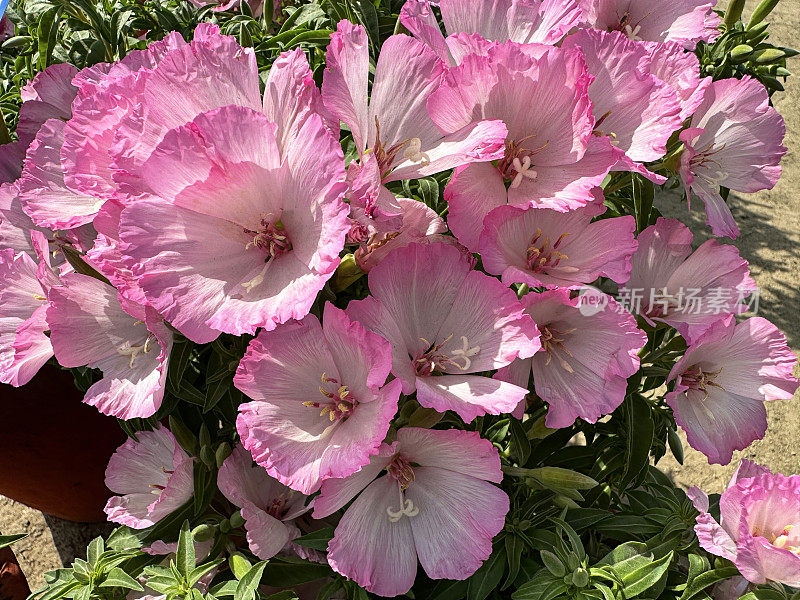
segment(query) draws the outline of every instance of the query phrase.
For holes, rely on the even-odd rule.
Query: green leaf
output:
[[[655,190],[654,184],[642,176],[635,173],[632,177],[632,188],[634,207],[637,229],[637,233],[641,233],[649,224],[652,210]]]
[[[299,600],[297,593],[292,590],[284,590],[268,596],[263,600]]]
[[[209,593],[211,593],[217,597],[230,597],[234,595],[238,584],[238,580],[228,580],[230,581],[225,581],[210,588]]]
[[[510,422],[510,427],[511,441],[510,448],[516,458],[519,465],[523,465],[527,462],[531,452],[531,443],[527,436],[527,434],[520,421],[513,417]]]
[[[89,544],[87,548],[87,562],[93,569],[97,564],[100,556],[105,550],[104,542],[102,536],[93,539]]]
[[[293,560],[289,557],[285,557],[280,560],[271,560],[264,572],[264,583],[270,585],[281,587],[296,585],[316,580],[325,577],[331,576],[332,570],[328,565],[316,563],[312,563],[301,559]]]
[[[92,585],[84,585],[77,589],[77,590],[73,596],[74,600],[89,600],[91,596],[92,590]]]
[[[140,585],[138,581],[129,575],[122,569],[118,567],[114,567],[108,574],[103,582],[98,586],[104,588],[117,587],[139,591],[144,591],[144,588]]]
[[[653,563],[653,554],[648,551],[646,543],[631,541],[619,545],[612,550],[597,563],[597,566],[609,566],[620,579],[642,567]]]
[[[506,568],[506,560],[504,548],[493,553],[474,574],[468,579],[467,600],[483,600],[494,590],[498,587]]]
[[[237,552],[233,554],[229,557],[229,565],[233,573],[237,580],[241,580],[252,567],[252,565],[244,556]]]
[[[226,561],[223,559],[218,559],[196,567],[188,576],[188,584],[193,587],[202,577],[215,568],[216,568]]]
[[[671,551],[669,554],[647,565],[641,567],[629,573],[625,576],[621,577],[623,585],[623,590],[626,597],[631,598],[639,595],[657,584],[666,574],[673,557],[673,553]]]
[[[624,410],[626,426],[626,442],[625,465],[620,485],[623,489],[636,478],[649,464],[649,454],[653,439],[654,431],[654,426],[651,409],[646,400],[636,393],[625,399]]]
[[[178,547],[176,553],[176,565],[179,572],[184,578],[188,578],[196,566],[194,542],[188,519],[182,524],[178,541]]]
[[[39,51],[38,66],[39,70],[43,70],[51,64],[54,48],[56,44],[56,36],[58,29],[58,17],[61,9],[55,6],[41,14],[38,25],[38,53]]]
[[[426,596],[426,600],[462,600],[467,595],[468,581],[464,580],[457,581],[451,580],[439,580],[436,584],[429,592]]]
[[[260,561],[250,568],[239,581],[234,596],[234,600],[254,600],[256,597],[256,591],[261,582],[262,576],[268,561]]]
[[[334,532],[334,527],[327,527],[299,537],[292,540],[293,543],[319,551],[327,551],[328,543],[333,536]]]
[[[729,566],[705,572],[689,580],[686,588],[680,598],[680,600],[689,600],[713,584],[718,582],[739,575],[738,569],[733,566]]]
[[[563,594],[567,591],[568,587],[564,582],[562,578],[554,578],[546,569],[542,569],[529,581],[518,588],[510,597],[514,600],[552,600]]]
[[[0,535],[0,549],[7,547],[24,538],[29,534],[22,534]]]

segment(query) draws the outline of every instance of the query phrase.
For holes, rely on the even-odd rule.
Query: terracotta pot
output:
[[[47,364],[28,385],[18,388],[0,384],[0,494],[51,515],[76,522],[94,522],[106,520],[102,509],[111,493],[104,486],[104,471],[112,453],[125,440],[125,436],[114,419],[100,414],[96,408],[81,403],[83,394],[74,387],[72,374]]]
[[[24,600],[30,595],[30,590],[25,577],[20,568],[13,552],[9,546],[0,550],[0,597],[4,600]]]

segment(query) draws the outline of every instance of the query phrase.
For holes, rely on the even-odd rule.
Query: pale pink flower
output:
[[[624,154],[615,169],[637,171],[657,183],[663,183],[667,179],[653,173],[641,164],[659,159],[666,154],[666,144],[673,132],[681,127],[680,108],[676,90],[649,73],[651,58],[646,48],[616,31],[579,30],[565,39],[563,47],[582,49],[589,71],[595,77],[588,89],[595,118],[595,134],[609,136],[614,146]]]
[[[601,183],[617,160],[615,151],[607,138],[595,136],[591,102],[587,90],[592,80],[580,51],[531,44],[524,45],[508,42],[491,47],[485,55],[468,55],[460,65],[449,70],[444,85],[432,94],[428,104],[435,122],[443,129],[456,129],[478,118],[501,119],[506,123],[509,133],[504,155],[497,164],[480,163],[458,168],[444,191],[449,204],[448,225],[464,245],[474,251],[484,218],[492,208],[509,203],[520,207],[536,206],[565,211],[585,205],[593,198],[592,189]]]
[[[601,275],[619,283],[627,282],[631,268],[631,257],[636,250],[635,221],[632,215],[591,221],[606,211],[601,194],[596,200],[583,207],[565,213],[550,209],[540,208],[523,209],[512,206],[503,206],[493,209],[485,218],[477,249],[481,255],[484,268],[488,273],[501,276],[504,284],[524,283],[532,287],[542,286],[575,288],[594,281]]]
[[[718,523],[709,512],[709,497],[695,486],[687,492],[700,514],[696,520],[695,531],[701,546],[710,553],[732,561],[747,581],[757,584],[778,583],[800,588],[800,475],[773,474],[768,468],[743,459],[719,500],[720,518]]]
[[[507,130],[502,122],[471,119],[455,128],[441,127],[434,112],[428,113],[428,98],[441,84],[445,74],[445,65],[430,48],[412,37],[401,35],[393,35],[383,44],[375,70],[374,82],[368,100],[369,52],[367,36],[365,29],[344,20],[339,22],[327,50],[327,67],[324,74],[322,93],[325,106],[350,128],[360,158],[372,153],[378,163],[374,173],[379,183],[423,177],[476,161],[489,161],[500,157]]]
[[[168,365],[173,338],[172,334],[158,314],[152,308],[126,301],[112,286],[95,278],[77,273],[70,273],[60,277],[60,284],[51,288],[48,293],[47,321],[50,331],[50,338],[56,358],[61,365],[69,368],[87,366],[103,371],[103,378],[91,386],[84,397],[84,402],[97,407],[101,413],[123,419],[151,417],[157,411],[163,399]]]
[[[673,410],[676,422],[686,431],[689,444],[706,455],[710,463],[727,464],[731,459],[733,451],[744,449],[754,441],[763,437],[767,427],[765,401],[791,399],[798,386],[798,380],[791,374],[798,360],[787,345],[785,336],[770,322],[760,317],[750,318],[737,325],[733,315],[712,325],[686,352],[669,373],[668,382],[675,381],[674,390],[666,394],[666,401]]]
[[[781,174],[780,162],[787,149],[781,144],[785,134],[785,125],[782,118],[770,104],[767,91],[760,82],[749,77],[741,79],[726,79],[713,82],[705,91],[703,101],[692,117],[691,126],[679,135],[685,146],[681,159],[679,174],[686,188],[687,200],[694,191],[705,203],[708,224],[716,236],[738,237],[739,232],[730,210],[720,193],[719,186],[745,193],[774,188]]]
[[[633,40],[641,40],[661,42],[678,42],[688,49],[693,49],[698,41],[711,42],[721,34],[718,28],[721,20],[713,11],[717,0],[676,0],[655,4],[650,0],[579,0],[585,21],[589,26],[606,31],[620,31]]]
[[[483,414],[499,414],[511,411],[527,393],[526,389],[476,374],[506,366],[515,359],[531,357],[540,347],[537,330],[532,320],[526,315],[514,292],[497,280],[473,269],[473,264],[453,245],[441,243],[426,245],[414,243],[391,253],[369,273],[370,297],[348,304],[347,312],[350,317],[391,342],[393,355],[393,372],[402,382],[404,395],[416,391],[419,404],[443,412],[453,409],[466,423]]]
[[[154,193],[148,187],[144,165],[169,131],[190,122],[200,114],[220,107],[235,105],[261,112],[262,106],[257,65],[253,48],[242,48],[232,36],[220,35],[218,26],[205,23],[196,27],[192,43],[178,45],[165,53],[151,71],[133,80],[141,87],[130,87],[129,92],[135,99],[133,109],[127,112],[116,127],[113,144],[110,149],[113,159],[111,167],[120,199],[134,199]]]
[[[701,78],[699,60],[696,54],[685,50],[682,45],[675,42],[639,42],[646,50],[649,57],[648,72],[660,80],[669,85],[676,91],[680,108],[679,118],[681,122],[691,116],[702,102],[705,91],[712,81],[711,77]]]
[[[77,88],[71,82],[78,72],[78,68],[66,63],[58,63],[50,66],[40,72],[27,84],[19,91],[23,103],[20,108],[19,121],[16,131],[20,142],[27,147],[34,139],[41,126],[49,119],[69,120],[72,115],[71,106],[77,94]]]
[[[262,331],[251,343],[234,376],[234,385],[254,401],[240,405],[237,428],[244,447],[252,453],[254,460],[281,483],[306,494],[316,491],[323,480],[332,477],[346,477],[363,467],[377,451],[397,410],[401,382],[396,380],[384,385],[391,370],[391,348],[388,342],[347,318],[346,314],[329,303],[325,307],[322,327],[315,316],[309,315],[301,321],[287,323],[272,331]]]
[[[268,475],[262,467],[254,465],[250,453],[239,444],[224,462],[218,473],[218,486],[223,495],[232,503],[241,509],[241,514],[245,521],[246,538],[251,551],[263,561],[272,557],[290,544],[291,540],[300,535],[300,531],[292,521],[308,511],[310,507],[305,504],[306,496],[287,487]]]
[[[398,198],[397,202],[402,212],[402,220],[398,228],[388,227],[375,227],[375,221],[371,219],[364,219],[364,225],[367,236],[366,241],[355,251],[355,257],[358,265],[362,271],[367,272],[379,263],[393,250],[404,247],[413,242],[423,243],[437,241],[442,241],[445,236],[439,235],[447,231],[446,223],[436,213],[422,202],[412,199]]]
[[[184,335],[199,343],[210,342],[222,332],[254,334],[258,327],[272,329],[280,323],[306,316],[318,293],[336,269],[349,225],[347,205],[341,200],[345,190],[343,156],[338,140],[333,139],[318,115],[310,115],[282,157],[276,140],[276,125],[254,110],[239,106],[228,106],[201,114],[192,121],[169,132],[144,165],[143,176],[156,197],[137,200],[122,212],[119,226],[120,250],[149,303]],[[219,203],[221,193],[229,200]]]
[[[134,529],[143,529],[149,527],[170,514],[191,499],[194,492],[193,471],[193,460],[180,446],[170,432],[160,424],[155,431],[137,431],[137,440],[129,439],[115,451],[110,460],[105,475],[105,486],[114,493],[120,494],[109,499],[104,509],[109,521],[129,526]]]
[[[393,596],[406,593],[414,584],[418,559],[429,578],[462,580],[472,575],[491,554],[493,537],[502,530],[509,507],[508,495],[493,484],[502,481],[499,455],[494,447],[475,432],[402,428],[391,446],[384,444],[369,465],[347,479],[331,479],[323,483],[320,496],[316,499],[313,517],[322,518],[338,510],[354,498],[354,502],[344,513],[328,546],[328,561],[334,570],[351,579],[369,591],[382,596]]]
[[[624,401],[628,380],[639,368],[638,353],[648,340],[646,334],[638,329],[634,318],[610,297],[599,293],[593,298],[595,305],[583,304],[583,296],[570,297],[570,290],[560,289],[538,293],[529,293],[522,297],[521,301],[541,332],[543,351],[536,353],[532,359],[519,360],[498,372],[496,377],[526,388],[532,370],[536,394],[550,406],[545,420],[547,426],[553,428],[569,427],[578,417],[593,424],[601,417],[614,411]]]
[[[457,63],[463,58],[461,44],[464,37],[456,34],[477,34],[486,40],[505,42],[556,44],[582,19],[577,0],[444,0],[434,3],[429,0],[407,0],[400,12],[401,23],[417,38],[431,47],[443,61]],[[432,9],[435,3],[440,9],[446,32],[449,37],[445,40]]]
[[[26,252],[15,253],[11,248],[0,249],[0,381],[17,387],[28,383],[39,370],[54,354],[50,339],[45,332],[50,329],[46,320],[47,292],[57,279],[50,267],[47,239],[40,232],[31,231],[32,244],[38,255],[36,261]]]
[[[112,166],[114,155],[111,149],[120,124],[134,111],[139,110],[146,80],[168,52],[187,45],[180,34],[173,32],[161,40],[152,43],[144,50],[130,52],[120,61],[110,64],[101,64],[82,70],[73,80],[79,92],[72,108],[72,115],[63,130],[63,143],[60,154],[65,186],[75,192],[101,200],[118,197],[119,193],[113,179],[114,170]]]
[[[741,258],[736,246],[721,244],[716,240],[708,240],[693,252],[691,246],[692,234],[686,226],[674,219],[659,218],[655,224],[645,229],[638,237],[639,248],[633,256],[630,279],[621,290],[636,312],[643,316],[652,326],[656,320],[671,325],[691,344],[714,323],[724,319],[731,314],[738,314],[748,311],[744,299],[758,288],[749,273],[748,262]]]

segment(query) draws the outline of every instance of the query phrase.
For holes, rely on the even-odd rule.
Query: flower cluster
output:
[[[667,370],[665,400],[691,444],[711,461],[724,464],[767,430],[765,401],[791,398],[799,383],[791,373],[797,361],[777,327],[760,317],[736,321],[755,285],[736,247],[712,239],[693,251],[691,232],[677,220],[623,215],[604,200],[609,181],[683,181],[687,195],[702,198],[713,234],[735,238],[739,232],[719,187],[750,193],[773,186],[779,177],[784,125],[757,79],[703,79],[693,47],[717,37],[719,21],[710,1],[680,0],[652,11],[650,2],[602,0],[407,0],[399,19],[410,35],[390,35],[371,68],[368,31],[344,19],[331,34],[319,87],[303,50],[286,51],[274,61],[261,91],[256,53],[207,22],[196,27],[191,42],[174,33],[117,61],[84,68],[58,64],[40,73],[23,89],[17,141],[0,149],[11,171],[0,189],[0,381],[23,386],[53,355],[60,366],[101,370],[84,399],[103,413],[125,420],[161,415],[174,346],[243,336],[248,348],[234,362],[232,384],[250,400],[236,406],[234,451],[220,463],[218,490],[240,512],[249,549],[262,560],[287,551],[323,563],[377,595],[394,596],[412,588],[419,563],[430,579],[466,579],[489,557],[510,507],[497,447],[468,426],[494,414],[528,418],[531,403],[545,403],[547,428],[570,428],[577,419],[593,424],[622,405],[643,362],[664,355],[655,340],[685,340],[685,351]],[[192,498],[195,461],[161,425],[123,444],[107,467],[108,519],[137,529],[151,526]],[[764,474],[745,480],[742,475],[727,493],[748,506],[719,526],[705,513],[697,525],[703,546],[734,561],[748,580],[800,584],[791,519],[760,521],[774,495],[797,495],[796,482]],[[590,284],[659,298],[631,312],[600,291],[606,311],[586,311],[578,292]],[[409,183],[449,171],[443,215],[417,199],[397,196]],[[322,518],[336,526],[325,555],[292,542]],[[363,292],[337,297],[345,268],[357,272]],[[700,301],[697,310],[685,311],[685,289]],[[433,428],[445,415],[460,426]]]

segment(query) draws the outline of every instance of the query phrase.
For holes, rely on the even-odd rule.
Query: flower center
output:
[[[252,236],[252,240],[246,245],[246,249],[253,247],[261,249],[265,254],[265,262],[283,255],[291,251],[292,245],[287,233],[281,221],[270,222],[268,215],[260,220],[261,230],[257,231],[245,230],[248,234]]]
[[[505,155],[496,166],[506,181],[510,182],[509,188],[513,189],[519,187],[524,178],[534,180],[538,177],[538,173],[533,169],[532,161],[534,156],[543,150],[549,145],[549,141],[545,142],[542,146],[533,150],[526,149],[521,144],[536,135],[526,136],[523,140],[506,142]]]
[[[615,30],[624,33],[630,40],[637,41],[643,41],[643,39],[638,35],[641,30],[641,24],[632,24],[630,12],[626,11],[619,20],[619,25],[616,27],[609,27],[609,31]]]
[[[719,389],[724,389],[721,385],[717,384],[715,380],[722,370],[721,366],[717,371],[706,371],[705,373],[700,365],[693,365],[681,375],[681,383],[692,390],[701,391],[704,393],[703,401],[709,396],[708,387],[715,387]]]
[[[342,385],[337,379],[328,378],[324,372],[321,379],[323,385],[318,386],[319,392],[327,399],[323,401],[305,401],[302,405],[317,408],[321,408],[320,416],[327,415],[331,422],[345,420],[352,414],[358,404],[357,400],[346,385]]]
[[[414,472],[410,462],[403,455],[397,454],[392,460],[386,468],[389,477],[393,479],[397,482],[398,486],[399,508],[395,509],[391,506],[386,507],[386,512],[391,523],[398,522],[403,516],[412,517],[416,516],[419,512],[419,508],[415,506],[410,499],[405,498],[404,493],[414,480]]]
[[[462,347],[451,350],[449,355],[440,350],[452,339],[454,334],[450,334],[445,340],[438,344],[432,344],[423,338],[418,338],[428,346],[428,350],[413,361],[417,376],[428,376],[433,375],[435,371],[442,371],[451,366],[463,371],[470,369],[472,358],[480,352],[480,345],[471,347],[466,336],[461,336]]]
[[[699,175],[704,179],[712,183],[716,184],[725,180],[729,177],[728,173],[722,170],[720,163],[713,158],[715,154],[721,151],[725,148],[725,144],[716,149],[713,142],[703,150],[696,150],[696,153],[689,162],[691,172],[696,175]],[[700,175],[697,171],[698,168],[705,170]]]
[[[610,139],[610,143],[614,146],[619,146],[619,141],[615,133],[610,131],[606,131],[599,128],[602,124],[610,115],[612,111],[609,110],[598,119],[595,123],[594,128],[592,134],[597,137],[602,137],[606,136]]]
[[[121,345],[117,347],[118,354],[129,357],[129,368],[134,368],[137,357],[141,354],[146,354],[150,352],[152,348],[152,341],[154,336],[149,333],[144,343],[137,345],[133,345],[127,340]]]
[[[413,137],[387,147],[381,140],[380,135],[380,128],[378,120],[376,115],[375,119],[376,129],[376,140],[372,148],[365,152],[373,152],[377,160],[382,178],[386,177],[392,170],[398,154],[403,150],[403,158],[419,164],[424,167],[430,164],[430,158],[428,154],[422,151],[420,138]]]
[[[151,493],[157,496],[160,496],[162,492],[166,489],[166,485],[158,484],[150,484]],[[174,472],[174,470],[169,470],[163,466],[161,468],[163,472],[167,477],[167,480]]]
[[[542,349],[547,355],[545,366],[549,365],[554,357],[560,366],[569,373],[574,373],[573,369],[566,359],[564,355],[573,358],[572,354],[563,344],[566,340],[568,335],[576,330],[576,328],[567,329],[563,331],[558,330],[551,325],[540,326]]]
[[[771,538],[770,542],[777,548],[788,550],[800,556],[800,546],[788,545],[791,530],[796,526],[790,524],[784,527],[780,534],[770,536]]]
[[[550,248],[550,237],[546,236],[543,241],[541,228],[537,228],[537,233],[531,240],[526,251],[526,264],[529,270],[538,273],[557,267],[562,259],[568,259],[568,256],[558,250],[564,240],[571,233],[562,233]]]
[[[265,512],[279,520],[280,520],[286,515],[289,505],[289,500],[283,492],[278,497],[274,498],[266,507]]]

